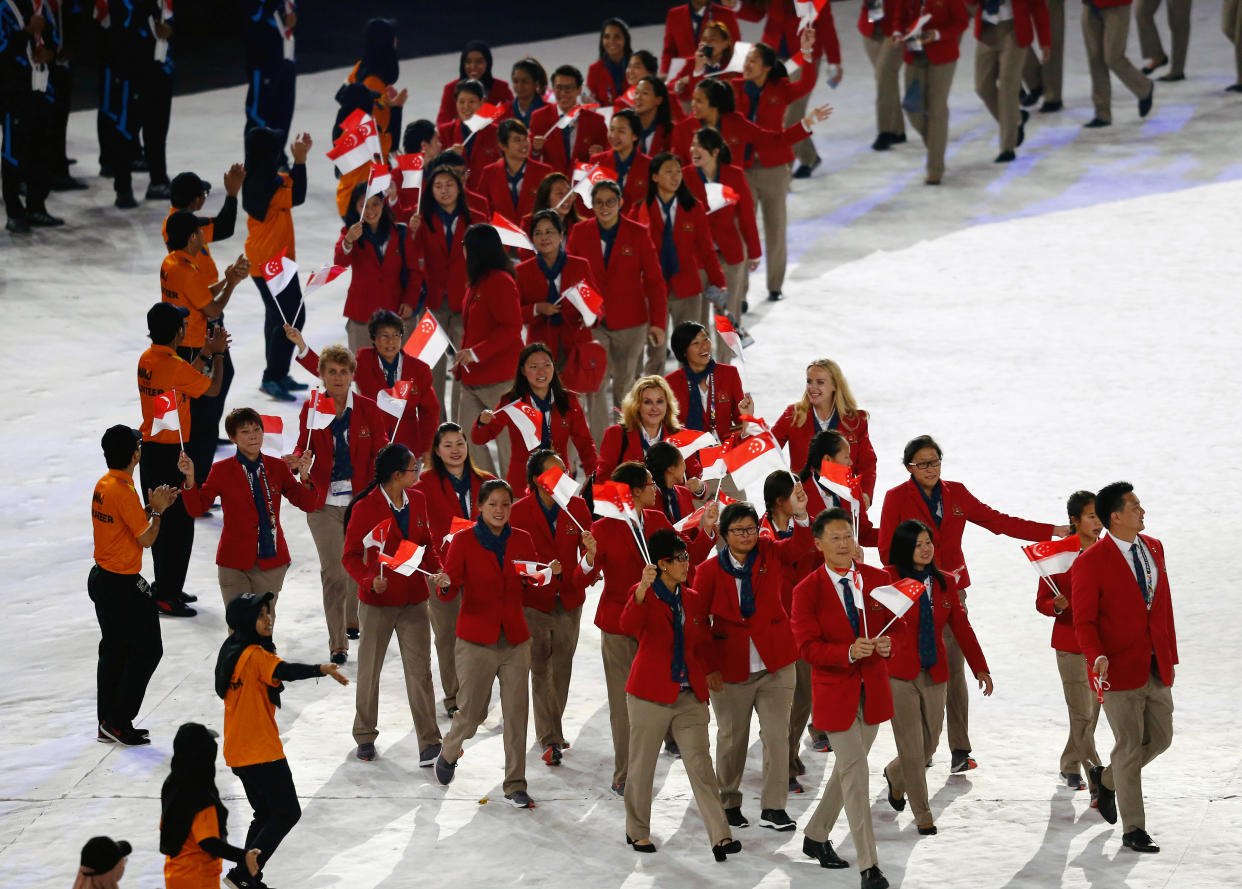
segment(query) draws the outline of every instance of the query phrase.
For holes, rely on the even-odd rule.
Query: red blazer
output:
[[[553,172],[553,168],[536,160],[528,159],[519,192],[519,203],[514,205],[507,179],[506,161],[502,158],[486,167],[479,182],[479,190],[489,202],[492,209],[516,224],[527,214],[533,210],[535,194],[540,184],[547,175]]]
[[[830,492],[824,491],[817,482],[812,481],[803,487],[808,497],[808,512],[813,517],[828,508],[841,505],[838,498]],[[860,546],[867,547],[879,547],[879,533],[870,520],[866,510],[862,509],[860,504],[856,537]]]
[[[865,722],[871,726],[892,718],[893,708],[887,661],[876,653],[851,664],[848,650],[862,630],[855,634],[836,588],[824,568],[820,568],[794,588],[791,618],[792,630],[801,658],[812,666],[813,724],[826,732],[845,731],[854,722],[861,700]],[[858,563],[861,574],[868,628],[878,632],[891,617],[890,612],[870,598],[869,590],[889,583],[888,574],[882,570]]]
[[[219,495],[224,519],[216,556],[217,565],[244,571],[258,566],[262,571],[290,563],[290,557],[280,520],[281,495],[304,512],[314,512],[322,507],[328,490],[326,486],[308,487],[300,483],[281,459],[261,454],[262,463],[269,483],[275,530],[276,555],[270,558],[258,559],[258,513],[247,475],[236,455],[214,463],[206,478],[194,488],[180,491],[188,515],[194,518],[202,516]]]
[[[581,532],[573,520],[558,512],[555,532],[549,525],[536,494],[532,492],[513,503],[510,521],[514,528],[523,530],[530,535],[539,561],[549,563],[556,559],[561,562],[562,575],[553,577],[550,583],[544,586],[527,585],[523,594],[523,605],[547,613],[552,611],[558,598],[566,611],[571,611],[582,606],[585,600],[586,585],[582,583],[582,575],[576,568],[581,555]],[[570,502],[569,511],[581,526],[587,529],[591,528],[591,515],[585,501],[575,496]]]
[[[664,704],[674,704],[681,690],[680,683],[673,681],[671,675],[674,640],[673,611],[649,589],[641,604],[633,596],[635,584],[627,592],[627,597],[621,617],[623,632],[638,639],[638,647],[626,685],[626,691],[638,698]],[[699,701],[706,702],[708,698],[706,678],[713,653],[705,597],[686,585],[682,585],[681,591],[684,616],[684,647],[688,681]]]
[[[656,502],[655,507],[661,510],[670,523],[674,524],[692,513],[695,509],[693,496],[687,487],[680,485],[674,485],[672,490],[680,515],[675,518],[669,507],[668,499],[660,489],[656,487]]]
[[[586,474],[593,472],[596,465],[596,448],[576,393],[567,392],[568,412],[563,415],[553,403],[550,417],[552,448],[569,465],[569,440],[573,441]],[[509,435],[511,452],[506,479],[513,489],[515,497],[525,496],[527,489],[526,464],[530,451],[509,415],[497,412],[511,400],[503,397],[495,409],[496,415],[490,423],[482,427],[477,421],[470,431],[471,439],[475,444],[485,444],[507,431]]]
[[[521,303],[521,313],[526,326],[526,343],[542,342],[549,346],[557,363],[563,363],[574,343],[593,340],[591,332],[584,324],[581,316],[567,298],[559,302],[562,323],[554,327],[550,321],[554,317],[537,314],[535,304],[548,301],[548,280],[540,268],[536,257],[532,257],[516,265],[515,277]],[[586,259],[568,253],[557,287],[559,294],[584,280],[598,292],[599,288]]]
[[[477,216],[472,209],[467,208],[467,218],[458,218],[454,226],[451,247],[446,241],[442,224],[434,213],[423,220],[416,234],[416,242],[419,254],[424,263],[424,276],[427,287],[426,307],[437,310],[446,303],[453,312],[461,313],[467,287],[466,267],[463,249],[464,234],[471,224],[488,220],[490,216]]]
[[[604,585],[600,595],[594,622],[603,631],[618,634],[626,634],[621,625],[621,613],[633,589],[641,577],[645,562],[630,530],[619,518],[598,518],[593,524],[591,530],[598,543],[594,565],[585,571],[579,565],[580,579],[584,586],[591,586],[603,575]],[[689,535],[681,534],[689,549],[692,566],[702,561],[715,542],[704,534],[699,534],[692,540]],[[648,537],[657,530],[672,527],[662,512],[654,509],[644,509],[643,514],[644,533]],[[693,570],[687,582],[693,579]]]
[[[604,300],[605,320],[601,322],[610,330],[622,330],[641,325],[664,326],[667,316],[667,292],[657,253],[646,227],[622,216],[618,221],[619,228],[608,262],[605,266],[598,222],[593,219],[581,221],[570,230],[566,248],[569,253],[586,259]]]
[[[1051,47],[1050,19],[1046,0],[1011,0],[1016,42],[1021,47],[1028,47],[1037,36],[1041,47]],[[982,3],[974,11],[974,35],[979,39],[982,29]]]
[[[745,1],[738,11],[739,19],[756,22],[767,18],[760,42],[776,50],[779,56],[788,57],[798,55],[800,46],[800,18],[794,8],[792,0],[773,0],[760,9]],[[812,24],[817,34],[812,56],[816,59],[826,53],[829,63],[841,65],[840,48],[830,3],[826,3]],[[783,53],[781,45],[783,38],[785,47]]]
[[[483,386],[504,382],[513,378],[522,347],[522,322],[519,296],[514,278],[502,271],[493,270],[486,273],[476,285],[469,288],[463,308],[464,331],[461,347],[472,349],[477,360],[460,371],[459,378],[464,385]]]
[[[939,527],[933,519],[917,483],[912,478],[886,492],[882,508],[879,547],[881,558],[887,564],[893,531],[903,520],[916,519],[923,521],[931,530],[935,547],[935,563],[942,571],[955,573],[958,588],[964,590],[971,585],[961,545],[962,536],[967,522],[978,525],[996,534],[1029,541],[1049,540],[1053,535],[1055,526],[1013,517],[996,510],[978,500],[960,483],[941,480],[944,516]]]
[[[699,274],[700,270],[705,272],[709,283],[722,287],[727,286],[712,240],[704,205],[697,202],[688,209],[675,200],[673,240],[679,260],[679,269],[673,277],[667,280],[669,290],[675,298],[683,299],[702,294],[703,288]],[[664,231],[664,215],[657,202],[643,205],[638,221],[647,221],[653,246],[661,243]],[[659,248],[655,248],[658,256]]]
[[[454,94],[455,87],[461,81],[454,79],[444,86],[439,110],[436,121],[437,127],[454,122],[458,119]],[[507,82],[499,78],[494,78],[492,85],[484,101],[493,104],[500,105],[513,100],[513,94]],[[444,143],[446,147],[453,143]]]
[[[691,192],[704,210],[714,244],[724,262],[731,265],[742,262],[748,258],[759,259],[762,253],[756,222],[754,201],[749,185],[741,168],[731,164],[721,164],[718,168],[717,181],[735,191],[739,197],[738,202],[712,212],[707,211],[707,194],[704,180],[698,169],[692,165],[683,167],[683,178]]]
[[[651,157],[635,147],[636,155],[633,160],[623,183],[619,183],[622,188],[622,214],[633,219],[646,198],[650,173],[649,169]],[[618,164],[615,150],[609,149],[589,157],[589,164],[603,164],[606,168],[616,171]]]
[[[450,530],[452,518],[477,518],[477,502],[479,489],[483,481],[493,478],[490,473],[471,474],[470,513],[463,513],[460,502],[451,484],[432,469],[428,469],[422,474],[414,488],[422,494],[425,500],[432,539],[442,563],[448,548],[444,539]]]
[[[447,602],[461,592],[462,599],[456,625],[457,638],[483,645],[494,645],[503,631],[506,641],[515,646],[530,638],[523,611],[524,582],[513,564],[515,560],[539,561],[532,539],[526,532],[511,527],[511,535],[506,545],[503,568],[494,555],[480,544],[473,529],[463,530],[454,536],[446,554],[444,569],[453,582],[449,587],[439,590],[438,597]]]
[[[1073,565],[1070,570],[1051,577],[1051,581],[1069,602],[1066,608],[1058,614],[1054,604],[1055,595],[1048,582],[1041,578],[1037,583],[1036,609],[1041,613],[1054,618],[1051,642],[1051,647],[1059,651],[1080,654],[1082,650],[1075,631],[1072,592],[1072,579]]]
[[[903,0],[883,0],[884,16],[874,23],[869,20],[867,7],[865,3],[861,4],[859,16],[857,23],[857,29],[864,38],[871,38],[878,26],[880,36],[889,37],[894,33],[898,8]]]
[[[429,598],[428,577],[418,572],[405,576],[392,569],[383,572],[388,586],[383,594],[376,593],[371,586],[380,573],[377,547],[363,547],[363,540],[374,527],[394,515],[385,493],[377,487],[353,505],[345,535],[342,564],[358,585],[357,596],[367,605],[387,607],[421,603]],[[395,553],[400,543],[407,539],[427,548],[418,567],[434,574],[439,573],[441,564],[437,548],[433,543],[427,515],[425,498],[413,486],[404,490],[409,506],[409,538],[404,538],[398,526],[384,543],[382,552],[390,556]]]
[[[792,161],[791,147],[811,135],[800,120],[785,128],[764,129],[753,123],[736,110],[720,115],[719,128],[722,138],[729,147],[733,162],[745,169],[753,165],[757,157],[773,159],[788,153]],[[674,126],[672,151],[686,164],[691,164],[690,149],[693,136],[703,126],[697,118],[686,117]],[[749,145],[756,148],[750,159],[746,160],[746,149]]]
[[[419,457],[429,451],[439,422],[439,403],[433,387],[431,370],[425,362],[404,353],[399,352],[397,379],[411,382],[407,406],[400,420],[386,413],[389,439],[406,446]],[[356,355],[357,368],[353,379],[358,392],[374,400],[379,390],[387,388],[387,380],[374,347],[362,347]]]
[[[715,393],[715,422],[712,426],[705,410],[704,414],[711,430],[715,432],[723,443],[732,433],[733,427],[740,422],[737,405],[745,396],[737,367],[716,363],[712,376]],[[678,403],[678,418],[682,426],[686,424],[690,394],[684,368],[679,368],[664,376]]]
[[[809,537],[804,546],[791,556],[790,560],[781,564],[782,576],[782,589],[781,596],[782,604],[787,614],[792,612],[792,593],[795,586],[812,573],[815,569],[824,565],[823,555],[815,548],[813,537]],[[774,527],[768,515],[764,514],[760,519],[760,538],[775,541],[789,538],[783,537]],[[791,528],[784,533],[790,536],[795,527],[791,519]],[[815,513],[809,511],[813,522]]]
[[[660,69],[661,74],[668,71],[671,60],[675,57],[692,57],[699,44],[701,34],[696,35],[688,3],[670,8],[666,18]],[[732,39],[735,43],[741,34],[735,11],[715,3],[710,3],[704,12],[701,27],[711,21],[719,21],[728,27]]]
[[[672,151],[674,128],[679,121],[687,117],[678,100],[670,90],[669,99],[671,114],[671,123],[666,127],[657,125],[646,139],[641,138],[636,147],[649,157],[653,157],[662,152]]]
[[[592,146],[608,146],[608,126],[601,115],[592,110],[580,111],[573,126],[571,155],[566,154],[561,130],[554,129],[561,115],[559,107],[554,102],[536,110],[531,116],[530,133],[532,139],[547,134],[539,157],[541,161],[553,169],[572,177],[573,164],[589,161]]]
[[[739,593],[736,579],[720,567],[718,554],[712,553],[696,567],[695,578],[700,593],[708,599],[713,641],[716,649],[715,667],[721,671],[725,682],[745,682],[750,675],[750,644],[753,643],[768,672],[772,674],[798,659],[798,651],[782,599],[786,570],[812,539],[810,529],[795,525],[793,537],[779,541],[761,538],[758,543],[759,554],[752,569],[752,584],[755,600],[755,612],[747,619],[740,611]]]
[[[838,413],[836,429],[849,443],[853,471],[859,476],[861,488],[868,497],[873,499],[877,473],[877,458],[869,437],[867,412],[859,410],[851,417]],[[800,427],[793,424],[794,405],[789,405],[772,428],[773,434],[781,445],[789,444],[790,466],[798,473],[805,465],[811,440],[815,433],[815,422],[808,416]],[[813,467],[817,472],[819,467]]]
[[[946,574],[944,588],[933,581],[933,615],[937,652],[937,662],[928,670],[932,681],[938,684],[948,681],[949,671],[942,630],[948,624],[973,674],[990,671],[965,611],[952,576]],[[918,647],[920,616],[920,604],[916,602],[889,630],[893,645],[888,667],[890,675],[898,679],[913,681],[922,670]],[[899,580],[900,576],[895,568],[888,567],[890,582]]]
[[[943,64],[954,61],[959,57],[959,43],[962,34],[971,23],[964,0],[898,0],[894,25],[895,31],[905,33],[914,25],[922,14],[931,14],[931,19],[923,26],[924,32],[935,29],[938,33],[936,41],[924,44],[924,51],[930,64]],[[903,58],[906,63],[914,62],[915,56],[908,47],[903,50]]]
[[[497,120],[478,131],[466,142],[469,132],[459,120],[456,119],[438,126],[438,133],[442,146],[447,149],[456,144],[463,144],[463,152],[467,165],[466,183],[471,190],[480,191],[483,172],[487,166],[501,159],[497,133]]]
[[[385,415],[372,400],[361,394],[350,393],[351,406],[348,439],[352,472],[352,487],[355,494],[367,485],[374,476],[375,459],[381,448],[389,443]],[[307,434],[307,417],[310,404],[310,399],[303,402],[299,416],[299,437],[295,455],[300,455],[308,449],[315,455],[310,475],[315,487],[326,492],[330,489],[334,449],[334,440],[330,428],[317,429]]]
[[[1178,658],[1171,595],[1162,543],[1153,537],[1139,535],[1154,559],[1159,575],[1149,610],[1127,560],[1113,541],[1104,536],[1080,555],[1073,565],[1072,578],[1075,632],[1090,668],[1102,654],[1109,658],[1108,681],[1113,692],[1143,687],[1151,673],[1153,657],[1162,683],[1171,687]]]
[[[596,467],[596,479],[601,482],[610,478],[611,474],[621,463],[631,461],[643,462],[645,455],[641,442],[641,431],[637,429],[628,432],[618,423],[606,428],[600,442]]]
[[[784,131],[785,112],[790,103],[810,94],[816,83],[817,65],[804,66],[805,72],[796,82],[785,78],[767,82],[761,89],[754,123],[759,127],[771,131]],[[760,166],[769,167],[791,163],[794,158],[792,150],[786,145],[765,145],[757,148],[757,161]],[[749,119],[750,98],[746,95],[742,78],[732,81],[736,107],[743,117]],[[744,164],[744,154],[734,156],[735,163]],[[802,58],[800,51],[796,57],[800,62]],[[796,17],[793,24],[797,24]]]
[[[412,309],[418,306],[424,271],[419,246],[402,223],[391,227],[382,262],[372,246],[362,237],[347,251],[344,247],[344,237],[349,228],[343,227],[335,247],[333,260],[336,265],[350,267],[352,273],[343,311],[345,317],[359,323],[367,323],[374,312],[381,309],[397,312],[403,303]],[[406,285],[402,286],[401,279],[403,265],[407,273]]]
[[[619,92],[602,59],[598,59],[590,64],[586,76],[586,88],[597,103],[603,106],[610,106],[625,93],[628,87],[624,82]]]

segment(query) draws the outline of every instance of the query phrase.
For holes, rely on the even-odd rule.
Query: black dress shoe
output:
[[[1138,852],[1154,854],[1160,852],[1160,847],[1153,842],[1151,838],[1143,828],[1136,828],[1133,831],[1123,834],[1123,846]]]
[[[891,147],[892,143],[890,134],[881,132],[883,133],[878,134],[875,140],[872,144],[872,149],[876,151],[886,151]]]
[[[1052,113],[1060,111],[1063,109],[1063,103],[1060,101],[1053,101],[1049,100],[1044,102],[1039,109],[1039,113]]]
[[[339,666],[345,664],[348,659],[348,655],[346,651],[336,651],[331,654],[330,659],[331,663]]]
[[[1178,82],[1183,81],[1186,79],[1184,74],[1177,74],[1169,73],[1156,79],[1162,82]]]
[[[145,193],[144,200],[169,200],[171,196],[170,188],[170,184],[166,182],[164,183],[150,183]]]
[[[1111,126],[1111,121],[1106,121],[1097,117],[1095,117],[1090,121],[1082,126],[1085,128],[1101,128]]]
[[[1014,151],[1011,150],[1002,152],[996,156],[993,163],[1006,163],[1014,161],[1016,159],[1016,155]]]
[[[778,290],[769,290],[767,299],[771,302],[776,302],[784,299],[782,292]]]
[[[893,809],[899,812],[904,810],[906,806],[906,802],[905,798],[896,798],[892,791],[891,781],[885,768],[882,773],[887,785],[887,794],[888,802]]]
[[[8,232],[16,234],[28,234],[32,231],[31,227],[24,218],[11,218],[7,220],[5,228]]]
[[[1096,765],[1090,769],[1090,775],[1092,782],[1098,790],[1098,799],[1097,808],[1104,820],[1111,824],[1115,824],[1117,820],[1117,813],[1115,789],[1110,789],[1105,786],[1102,781],[1103,766]]]
[[[1139,100],[1138,105],[1138,110],[1140,118],[1145,118],[1151,110],[1154,96],[1154,82],[1147,98]]]
[[[784,809],[762,809],[758,826],[782,832],[795,830],[796,824],[788,815]]]
[[[351,640],[358,640],[360,636],[360,629],[357,627],[347,627],[346,632],[347,638]]]
[[[1025,137],[1025,126],[1029,119],[1030,115],[1029,111],[1022,109],[1020,112],[1020,121],[1015,146],[1019,147],[1024,143]]]
[[[919,835],[927,836],[934,835],[938,833],[936,826],[933,824],[923,826],[918,826],[917,831]]]
[[[888,889],[889,883],[877,866],[873,866],[861,872],[861,889]]]
[[[1236,83],[1226,87],[1225,91],[1238,93],[1242,93],[1242,82]]]
[[[656,848],[654,844],[649,842],[642,844],[635,843],[635,842],[627,833],[626,838],[626,843],[632,847],[634,851],[642,853],[652,853],[656,852]]]
[[[889,133],[890,141],[892,145],[904,144],[908,141],[905,133]]]
[[[797,179],[806,179],[810,178],[814,170],[822,163],[822,159],[817,157],[813,164],[808,165],[803,164],[792,174],[792,178]]]
[[[1145,75],[1149,75],[1159,68],[1169,63],[1169,58],[1165,55],[1162,59],[1153,61],[1150,65],[1143,66],[1140,70]]]
[[[725,808],[725,812],[728,824],[732,827],[739,828],[744,828],[748,827],[750,823],[746,817],[742,813],[740,806]]]
[[[735,854],[741,851],[741,845],[740,841],[730,839],[721,842],[712,847],[714,859],[718,862],[725,862],[727,854]]]
[[[49,184],[52,191],[86,190],[89,186],[86,183],[67,174],[63,174],[52,177]]]
[[[55,227],[64,225],[64,219],[55,217],[43,210],[42,211],[28,212],[24,219],[32,226],[37,227]]]
[[[1042,86],[1039,86],[1029,92],[1023,91],[1020,92],[1020,105],[1024,107],[1034,106],[1042,96],[1044,91]]]
[[[841,858],[834,850],[830,840],[819,842],[812,840],[808,837],[804,837],[803,852],[806,857],[817,859],[821,867],[831,869],[843,869],[849,867],[849,862]]]
[[[119,209],[132,209],[137,207],[138,203],[132,191],[118,192],[113,205]]]

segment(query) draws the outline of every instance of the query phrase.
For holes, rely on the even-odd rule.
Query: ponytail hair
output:
[[[376,457],[373,478],[358,494],[354,496],[347,507],[344,517],[344,526],[347,528],[354,505],[368,495],[376,488],[389,482],[396,474],[405,471],[414,455],[404,444],[390,443],[381,448]]]

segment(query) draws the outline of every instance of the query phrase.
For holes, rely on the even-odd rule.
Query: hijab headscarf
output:
[[[246,593],[230,602],[226,610],[226,623],[233,632],[220,647],[215,670],[215,692],[223,700],[228,692],[237,663],[245,649],[252,645],[258,645],[270,652],[275,652],[275,644],[270,636],[260,636],[256,630],[256,622],[263,607],[274,598],[271,592],[262,594]],[[276,707],[280,707],[280,695],[283,690],[283,684],[268,688],[269,698]]]
[[[272,198],[282,183],[279,171],[285,138],[284,132],[266,127],[256,127],[245,134],[245,163],[246,175],[242,189],[242,205],[247,214],[259,221],[265,218]]]
[[[490,48],[487,44],[477,40],[472,40],[465,45],[461,53],[459,63],[459,80],[469,80],[465,70],[465,60],[468,54],[477,51],[482,55],[485,61],[485,70],[482,76],[476,79],[484,86],[486,94],[490,94],[494,81],[493,70],[493,60]]]
[[[217,750],[216,740],[205,726],[192,722],[181,725],[174,738],[171,770],[162,787],[161,798],[160,853],[171,857],[179,854],[190,832],[195,816],[204,809],[215,806],[217,814],[220,841],[226,841],[227,810],[222,803],[214,781]]]
[[[386,85],[395,85],[399,75],[399,65],[395,45],[397,33],[395,19],[374,18],[368,21],[364,29],[364,46],[363,55],[357,70],[356,79],[359,83],[371,76],[376,77]]]

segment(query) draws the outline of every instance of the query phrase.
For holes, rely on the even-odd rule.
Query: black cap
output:
[[[179,209],[185,209],[196,199],[209,193],[211,189],[211,184],[194,173],[190,172],[183,172],[174,177],[170,184],[170,198],[172,206]]]
[[[230,601],[226,608],[226,623],[228,627],[236,632],[253,632],[255,623],[263,605],[275,598],[274,593],[268,592],[263,594],[249,593],[243,594]]]
[[[170,342],[177,334],[189,313],[187,308],[164,302],[158,302],[153,305],[147,314],[147,320],[149,335],[153,342],[163,344]]]
[[[82,849],[80,860],[80,866],[88,871],[87,876],[94,876],[106,874],[113,870],[122,859],[128,857],[132,851],[131,843],[123,840],[115,841],[108,837],[98,836],[90,839]]]
[[[184,249],[190,236],[199,228],[200,223],[198,218],[192,212],[185,210],[179,210],[169,216],[165,224],[165,231],[166,243],[170,250],[177,250]]]
[[[112,452],[128,454],[131,458],[137,442],[141,440],[141,435],[140,431],[124,424],[118,424],[108,428],[101,438],[101,447],[106,455]]]

